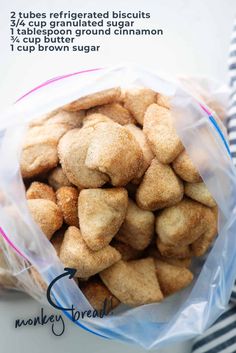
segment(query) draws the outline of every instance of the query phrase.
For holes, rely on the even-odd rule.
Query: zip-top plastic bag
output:
[[[22,180],[19,163],[22,145],[29,122],[48,112],[86,95],[114,87],[146,87],[170,97],[173,122],[185,148],[198,170],[205,184],[217,203],[219,211],[218,235],[212,248],[204,259],[194,261],[192,268],[195,278],[190,286],[160,303],[150,304],[132,308],[122,305],[109,316],[76,320],[75,324],[101,337],[137,344],[149,349],[193,337],[201,333],[214,322],[225,309],[229,299],[236,273],[235,239],[236,225],[236,173],[231,159],[224,126],[210,111],[208,107],[201,104],[187,92],[183,90],[178,82],[171,82],[160,78],[157,74],[138,68],[125,66],[108,69],[96,69],[56,78],[36,88],[19,99],[12,109],[0,117],[0,137],[0,201],[1,265],[0,280],[5,280],[6,287],[14,287],[24,291],[43,303],[47,302],[45,292],[31,274],[30,270],[33,265],[47,284],[64,272],[64,267],[59,259],[53,246],[33,220],[28,209],[25,194],[25,188]],[[53,285],[51,293],[56,304],[60,308],[69,309],[73,305],[76,310],[84,311],[92,308],[74,281],[67,277],[63,277]],[[72,311],[63,309],[66,316],[72,320]]]

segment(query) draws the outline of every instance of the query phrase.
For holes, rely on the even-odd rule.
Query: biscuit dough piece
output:
[[[191,183],[197,183],[202,181],[200,176],[197,170],[186,151],[184,150],[174,161],[172,165],[176,173],[184,180]]]
[[[161,164],[155,157],[152,161],[150,166],[145,173],[142,181],[137,190],[136,197],[136,201],[139,207],[146,210],[156,210],[176,204],[182,199],[183,195],[183,184],[181,180],[175,174],[171,167],[168,165]]]
[[[186,268],[189,268],[191,264],[191,258],[189,257],[179,259],[177,258],[170,258],[164,257],[161,259],[159,259],[174,266]]]
[[[59,166],[52,170],[48,176],[48,182],[51,187],[56,191],[57,190],[61,187],[66,186],[72,186],[72,185],[65,174],[60,166]]]
[[[163,107],[156,104],[151,104],[146,111],[144,121],[143,130],[149,142],[149,144],[153,152],[159,161],[165,164],[169,164],[182,152],[184,148],[180,139],[178,136],[172,121],[171,112],[169,109]]]
[[[130,111],[139,124],[143,125],[144,115],[149,105],[150,105],[156,101],[156,96],[157,96],[156,92],[155,92],[148,88],[134,88],[136,89],[131,89],[126,91],[124,99],[124,107]]]
[[[83,238],[79,229],[73,226],[70,226],[65,233],[60,252],[60,258],[65,267],[68,267],[77,269],[76,276],[82,278],[89,277],[99,272],[112,265],[121,259],[120,253],[115,249],[109,245],[100,250],[96,251],[91,250],[86,244]]]
[[[142,257],[143,252],[135,249],[131,247],[131,246],[127,244],[117,240],[114,238],[111,243],[111,246],[115,248],[121,254],[122,258],[122,260],[127,261],[137,259]]]
[[[158,249],[163,256],[173,258],[184,259],[190,257],[191,257],[192,254],[189,245],[181,245],[175,244],[177,245],[172,245],[166,244],[161,241],[159,237],[158,236],[156,243]]]
[[[48,125],[37,126],[28,128],[24,142],[24,146],[22,147],[26,147],[38,144],[45,143],[50,143],[56,145],[60,139],[68,130],[68,129],[65,125],[61,124],[53,124],[53,127]]]
[[[59,256],[61,246],[64,236],[64,234],[66,230],[63,226],[62,228],[59,229],[53,236],[50,240],[50,241],[55,249],[58,256]]]
[[[136,205],[130,198],[126,215],[125,219],[116,237],[119,240],[129,245],[133,248],[137,250],[142,250],[146,248],[150,243],[154,234],[154,229],[155,217],[153,213],[149,211],[143,210]]]
[[[92,279],[85,282],[83,282],[80,286],[81,290],[91,305],[95,310],[100,311],[104,309],[105,306],[106,313],[117,307],[120,303],[120,302],[99,279]]]
[[[121,260],[112,266],[105,270],[100,273],[100,276],[103,282],[114,295],[123,303],[128,305],[135,306],[152,303],[158,302],[163,299],[163,295],[160,289],[159,284],[157,278],[155,274],[155,267],[154,260],[150,258],[146,258],[148,259],[136,260],[128,262]]]
[[[157,103],[158,105],[163,107],[167,109],[170,109],[170,98],[168,96],[164,96],[163,94],[158,93],[157,96]]]
[[[208,190],[204,182],[196,183],[187,183],[186,181],[185,185],[184,190],[185,188],[185,194],[192,199],[197,201],[209,207],[214,207],[217,205],[215,201]]]
[[[156,221],[156,231],[161,242],[167,245],[174,246],[172,247],[182,246],[190,244],[200,237],[207,230],[208,224],[206,215],[209,209],[201,204],[195,201],[188,199],[184,199],[176,205],[165,209],[157,216]],[[160,248],[157,243],[157,245],[161,253],[163,253]]]
[[[63,217],[61,212],[58,206],[53,202],[49,200],[39,199],[32,199],[27,201],[28,203],[29,210],[34,220],[38,225],[41,229],[43,233],[47,236],[48,239],[51,239],[52,235],[62,226],[63,222]]]
[[[7,263],[6,256],[3,250],[3,248],[2,244],[1,244],[3,240],[0,240],[0,250],[1,248],[0,255],[0,269],[8,269],[9,267]]]
[[[118,231],[125,218],[128,205],[128,192],[123,188],[114,188],[110,189],[89,189],[80,191],[78,207],[81,233],[88,247],[94,250],[99,250],[107,246]]]
[[[32,278],[34,282],[36,282],[40,289],[44,292],[46,292],[47,288],[48,287],[46,282],[44,280],[39,272],[32,266],[29,271],[30,275]]]
[[[19,290],[19,286],[19,285],[17,277],[13,275],[11,271],[9,270],[0,268],[0,288],[10,288],[8,289],[17,288],[17,286]]]
[[[18,280],[16,276],[14,276],[14,274],[12,270],[10,270],[10,267],[4,251],[5,250],[5,246],[3,243],[4,241],[2,237],[0,240],[0,285],[0,289],[1,287],[6,288],[17,288],[18,282]]]
[[[85,116],[85,112],[83,110],[74,112],[68,112],[61,109],[58,109],[40,118],[33,121],[30,125],[31,126],[47,125],[58,124],[62,124],[66,126],[70,129],[72,129],[80,127]]]
[[[108,117],[115,122],[124,125],[133,123],[137,122],[135,120],[129,111],[119,103],[111,103],[105,105],[99,106],[92,108],[87,111],[87,115],[89,115],[95,113],[99,113],[104,115]]]
[[[132,134],[134,136],[138,143],[143,153],[143,165],[141,169],[140,167],[140,170],[137,175],[137,178],[141,178],[147,169],[150,165],[152,160],[154,157],[154,155],[147,141],[146,137],[141,129],[133,124],[128,124],[126,127]]]
[[[191,265],[191,258],[189,257],[180,258],[172,257],[167,257],[162,255],[157,248],[151,247],[152,248],[148,249],[148,256],[152,257],[175,266],[187,268]]]
[[[88,148],[90,144],[94,134],[94,128],[90,127],[84,127],[81,129],[74,129],[67,132],[60,141],[58,148],[59,157],[60,159],[63,171],[66,175],[69,181],[81,189],[84,188],[91,188],[100,187],[109,181],[109,177],[105,174],[97,170],[92,170],[85,165]]]
[[[213,210],[214,209],[208,209],[205,216],[208,227],[204,234],[202,235],[190,245],[190,247],[194,256],[200,256],[204,255],[209,248],[217,234],[217,217]]]
[[[216,207],[212,207],[211,210],[215,216],[216,220],[216,222],[218,222],[218,218],[219,212],[218,214],[219,210],[218,212],[218,206],[214,206]]]
[[[56,197],[54,192],[52,188],[48,185],[44,183],[38,182],[32,182],[26,193],[26,198],[29,199],[45,199],[50,200],[56,203]]]
[[[44,125],[44,123],[56,114],[59,110],[60,109],[55,109],[51,111],[45,114],[44,114],[37,118],[31,121],[30,121],[29,125],[30,129],[32,127]]]
[[[64,221],[67,225],[79,227],[78,210],[78,199],[79,193],[77,189],[77,188],[70,186],[65,186],[60,188],[59,188],[56,193],[57,203],[63,215]]]
[[[59,124],[54,124],[53,127],[49,125],[37,126],[29,128],[27,132],[21,155],[20,165],[23,178],[29,178],[37,176],[42,173],[46,172],[55,167],[58,163],[57,145],[60,139],[65,133],[68,129],[65,125]]]
[[[119,101],[120,96],[121,92],[119,87],[115,87],[117,88],[113,88],[98,92],[82,97],[62,107],[64,110],[68,111],[72,111],[72,112],[84,109],[88,109],[93,107],[102,105]]]
[[[191,283],[193,279],[193,274],[186,268],[181,267],[172,265],[159,260],[155,259],[156,272],[162,293],[166,296],[173,294],[188,286]]]
[[[143,163],[143,154],[141,149],[135,138],[133,136],[126,128],[116,123],[100,123],[96,125],[93,136],[89,145],[85,162],[85,165],[90,169],[94,171],[99,171],[110,176],[111,182],[114,186],[123,186],[136,177],[140,168]]]
[[[110,118],[103,114],[98,113],[95,113],[87,115],[83,122],[83,127],[94,127],[99,123],[104,122],[108,122],[112,123],[113,122]]]
[[[57,149],[54,144],[46,143],[41,143],[43,144],[38,144],[30,146],[24,147],[21,154],[21,158],[20,163],[21,173],[23,178],[30,178],[35,177],[39,175],[56,167],[58,163],[58,158]]]

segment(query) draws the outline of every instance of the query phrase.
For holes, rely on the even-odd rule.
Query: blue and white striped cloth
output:
[[[230,142],[231,151],[234,163],[236,166],[236,20],[235,22],[231,41],[229,60],[230,85],[232,89],[230,97],[230,102],[227,125],[228,125],[229,140]]]
[[[236,353],[236,281],[231,296],[231,301],[227,310],[215,323],[212,327],[208,329],[205,333],[195,340],[192,349],[192,353]],[[227,121],[227,126],[232,157],[236,167],[236,22],[235,20],[231,41],[229,59],[229,63],[230,83],[231,91],[228,116]]]

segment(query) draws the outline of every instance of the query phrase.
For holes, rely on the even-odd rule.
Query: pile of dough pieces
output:
[[[120,303],[135,306],[162,301],[165,297],[173,294],[189,285],[193,279],[193,274],[189,269],[192,257],[202,256],[208,249],[217,233],[217,206],[185,150],[172,124],[170,102],[168,98],[147,88],[132,88],[125,91],[119,88],[114,88],[83,97],[32,122],[26,135],[21,156],[21,172],[25,183],[28,206],[33,218],[53,245],[64,266],[75,268],[79,286],[94,308],[101,309],[105,299],[111,300],[113,308]]]

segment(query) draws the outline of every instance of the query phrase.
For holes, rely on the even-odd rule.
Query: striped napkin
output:
[[[230,303],[226,312],[216,321],[214,325],[203,334],[196,339],[192,347],[192,353],[236,353],[236,281],[232,293]],[[230,85],[231,89],[230,102],[227,122],[227,126],[229,139],[232,158],[235,166],[236,166],[236,20],[235,20],[231,42],[230,48],[229,61]]]

